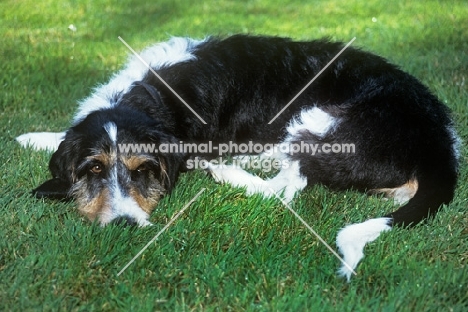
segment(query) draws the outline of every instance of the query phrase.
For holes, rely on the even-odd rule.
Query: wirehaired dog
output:
[[[459,141],[447,108],[418,80],[376,55],[349,47],[307,88],[281,113],[277,115],[343,47],[342,43],[323,40],[297,42],[284,38],[236,35],[225,39],[209,38],[200,41],[184,38],[175,38],[144,50],[141,56],[167,84],[163,82],[136,57],[131,58],[125,68],[112,77],[108,83],[96,88],[91,96],[82,101],[71,126],[65,133],[29,133],[16,138],[24,145],[55,150],[49,166],[53,178],[34,190],[36,197],[72,197],[77,200],[80,213],[105,225],[115,221],[148,226],[150,214],[162,196],[170,192],[189,160],[199,156],[207,159],[214,155],[178,152],[173,153],[123,152],[119,148],[120,144],[149,143],[156,145],[211,141],[214,145],[228,142],[264,144],[302,145],[353,143],[355,153],[292,153],[286,149],[269,156],[288,161],[274,178],[264,180],[234,166],[209,166],[215,180],[246,188],[248,194],[260,193],[271,197],[271,189],[290,201],[297,192],[308,186],[320,183],[334,190],[352,189],[372,193],[382,193],[394,199],[401,207],[387,215],[347,226],[338,233],[337,246],[349,265],[354,269],[362,257],[364,245],[396,225],[413,225],[427,217],[452,200],[457,180],[458,152]],[[352,271],[343,265],[340,272],[349,278]]]

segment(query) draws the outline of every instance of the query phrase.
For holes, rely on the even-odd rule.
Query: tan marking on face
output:
[[[122,163],[126,166],[128,170],[132,170],[130,171],[136,170],[144,163],[150,159],[149,157],[138,155],[140,156],[136,156],[122,157],[121,158]]]
[[[161,191],[156,189],[152,189],[148,190],[148,197],[144,197],[136,188],[132,187],[129,192],[129,196],[133,198],[140,208],[144,211],[149,214],[153,211],[155,207],[161,199],[162,193]]]
[[[135,201],[142,210],[149,214],[153,211],[156,205],[157,205],[165,191],[159,182],[162,180],[158,180],[155,186],[147,190],[148,196],[146,197],[141,194],[139,190],[135,187],[130,188],[129,194]],[[142,165],[146,162],[153,159],[149,157],[141,155],[134,155],[127,157],[121,157],[122,163],[126,166],[128,170],[133,171],[138,169]],[[155,179],[155,177],[151,176],[150,179]],[[161,166],[161,171],[164,171],[162,167]]]
[[[408,201],[413,198],[415,194],[418,189],[418,180],[414,178],[397,188],[388,188],[374,189],[369,191],[369,193],[374,194],[378,194],[383,193],[386,198],[390,198],[394,199],[395,203],[400,205]]]
[[[103,154],[97,154],[90,156],[87,157],[88,160],[95,160],[101,162],[104,166],[108,167],[112,164],[113,160],[113,156],[106,153],[101,153]]]
[[[78,210],[84,215],[91,221],[94,221],[97,217],[100,221],[102,216],[111,215],[111,208],[109,204],[110,202],[109,190],[107,188],[105,189],[95,197],[91,199],[87,198],[85,191],[80,191],[83,188],[77,187],[76,197],[78,204]]]

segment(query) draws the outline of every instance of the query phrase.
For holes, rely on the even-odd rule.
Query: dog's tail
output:
[[[431,167],[422,168],[416,172],[415,177],[417,181],[418,187],[414,196],[404,205],[397,210],[381,218],[370,219],[362,223],[348,225],[340,231],[337,237],[337,245],[343,256],[344,261],[350,266],[343,265],[339,271],[339,275],[347,276],[348,282],[353,272],[350,268],[355,268],[364,255],[363,250],[366,244],[375,240],[382,232],[390,230],[392,226],[413,226],[431,215],[435,214],[443,204],[448,204],[453,198],[457,180],[457,170],[456,159],[449,161],[439,162],[434,168],[434,163]]]
[[[391,225],[404,226],[410,226],[415,225],[429,216],[435,214],[443,204],[448,204],[453,198],[457,180],[457,171],[452,169],[447,168],[439,169],[432,168],[430,172],[428,171],[420,173],[417,178],[418,182],[418,188],[413,198],[410,199],[407,204],[401,207],[397,210],[387,215],[386,217],[391,218]]]

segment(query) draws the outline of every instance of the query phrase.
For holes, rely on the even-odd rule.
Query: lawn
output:
[[[468,169],[467,163],[468,119],[468,4],[464,1],[379,1],[375,0],[325,1],[185,1],[181,0],[137,1],[104,1],[3,0],[0,4],[0,91],[0,311],[68,310],[73,311],[189,311],[193,310],[254,311],[468,311],[468,305]],[[200,170],[183,174],[174,192],[160,203],[151,217],[154,227],[144,228],[100,227],[87,221],[76,212],[75,203],[33,199],[29,191],[49,177],[47,166],[51,153],[21,149],[14,140],[17,135],[32,131],[61,131],[69,125],[78,101],[122,66],[130,52],[118,39],[119,35],[138,51],[150,43],[166,40],[172,35],[202,38],[207,35],[227,35],[235,33],[278,35],[301,39],[324,37],[347,42],[356,37],[353,45],[382,55],[423,81],[451,109],[460,135],[463,140],[460,177],[455,199],[434,218],[410,230],[394,229],[366,247],[364,259],[350,283],[335,275],[340,263],[278,200],[245,196],[242,190],[216,184]],[[331,192],[320,185],[303,192],[291,205],[335,250],[335,237],[341,227],[392,211],[392,203],[353,192]],[[120,275],[117,274],[202,187],[207,189],[169,229]]]

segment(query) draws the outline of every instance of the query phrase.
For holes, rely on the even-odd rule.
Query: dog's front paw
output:
[[[217,164],[208,163],[206,169],[206,170],[213,178],[216,182],[221,183],[230,183],[229,176],[234,174],[237,169],[236,169],[231,165],[215,165]]]
[[[47,132],[38,132],[36,133],[27,133],[19,136],[15,139],[21,146],[26,147],[30,147],[36,150],[43,150],[56,151],[63,140],[65,135],[64,132],[57,133]]]
[[[253,175],[247,172],[238,166],[232,165],[216,165],[210,164],[207,169],[216,182],[221,183],[227,183],[233,186],[245,188],[248,195],[250,195],[258,193],[265,194],[268,196],[272,195],[270,191],[267,183],[259,177]]]

